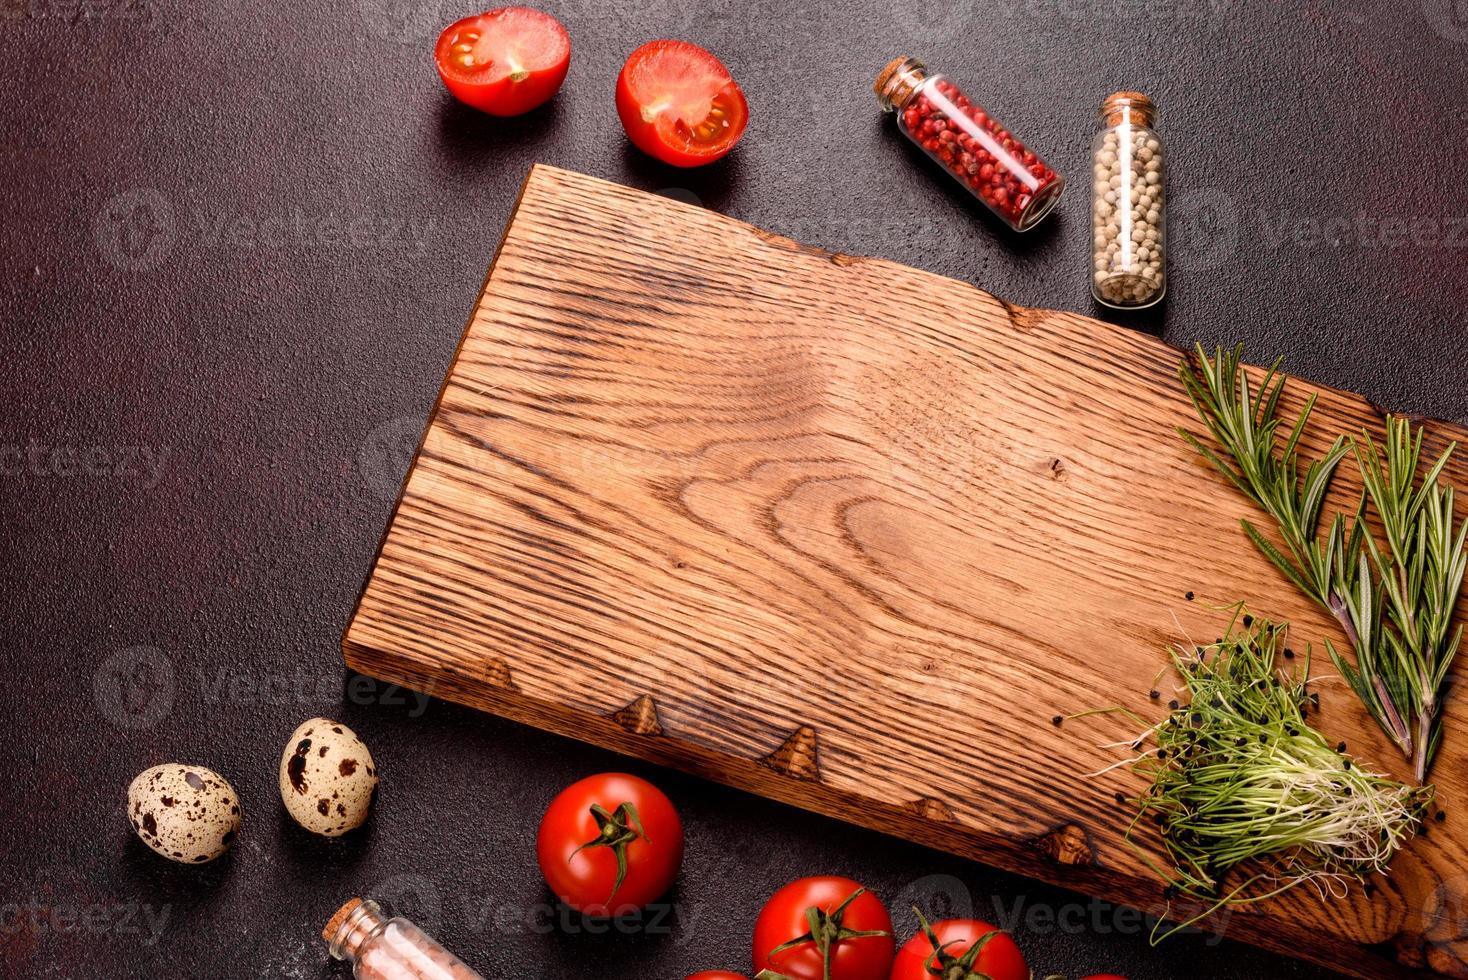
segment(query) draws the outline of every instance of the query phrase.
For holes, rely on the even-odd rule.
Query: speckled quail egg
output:
[[[127,793],[127,815],[132,826],[141,839],[156,852],[174,861],[192,864],[210,862],[229,849],[240,829],[241,817],[238,795],[228,781],[212,770],[200,766],[168,763],[148,768],[133,779]]]
[[[330,837],[338,836],[358,827],[367,819],[379,781],[371,754],[358,736],[346,726],[326,718],[314,718],[300,725],[291,736],[280,761],[279,788],[287,810],[295,821],[311,832]]]

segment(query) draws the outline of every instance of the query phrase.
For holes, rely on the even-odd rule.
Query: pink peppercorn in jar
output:
[[[879,74],[873,87],[884,110],[896,112],[899,128],[1015,231],[1025,231],[1039,223],[1058,203],[1064,184],[1063,178],[981,106],[971,101],[955,84],[939,74],[930,74],[922,63],[908,56],[891,61]]]

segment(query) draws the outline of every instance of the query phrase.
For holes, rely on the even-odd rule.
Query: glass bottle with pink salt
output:
[[[376,902],[353,898],[339,909],[322,931],[333,958],[350,962],[356,980],[484,980],[481,976],[407,919],[386,916]]]

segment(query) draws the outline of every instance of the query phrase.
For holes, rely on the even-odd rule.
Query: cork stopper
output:
[[[927,77],[925,64],[909,56],[903,56],[890,61],[878,74],[874,82],[873,88],[883,109],[887,111],[900,110],[910,101]]]
[[[1153,126],[1156,114],[1156,107],[1152,100],[1143,93],[1132,91],[1118,91],[1106,97],[1101,104],[1100,114],[1106,126],[1114,126],[1125,122],[1149,128]]]
[[[360,897],[353,897],[338,909],[328,921],[322,931],[323,939],[329,944],[333,942],[344,924],[354,911],[364,904]]]
[[[376,902],[353,897],[339,908],[322,929],[322,934],[328,945],[330,954],[335,958],[355,961],[360,948],[384,923],[381,909]]]

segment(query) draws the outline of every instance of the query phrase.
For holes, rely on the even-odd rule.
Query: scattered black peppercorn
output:
[[[1246,628],[1251,627],[1254,622],[1254,618],[1250,614],[1245,614],[1243,618],[1243,623]]]
[[[1051,720],[1053,725],[1058,726],[1062,724],[1063,720],[1063,716],[1059,715],[1054,715]]]
[[[1156,757],[1160,760],[1165,760],[1168,756],[1168,751],[1165,749],[1159,749]]]
[[[1115,794],[1116,803],[1124,805],[1127,803],[1127,798],[1125,794],[1118,791]]]
[[[1439,810],[1435,815],[1434,819],[1438,822],[1444,822],[1446,818],[1446,814],[1444,810]]]
[[[1344,741],[1340,741],[1336,747],[1336,751],[1339,753],[1344,753],[1347,749],[1347,743]]]
[[[1185,593],[1185,599],[1188,601],[1194,601],[1195,596],[1193,591],[1189,591]]]
[[[1287,659],[1293,660],[1295,656],[1295,652],[1290,648],[1286,647],[1283,652],[1283,656]]]
[[[1350,759],[1346,759],[1344,762],[1344,769],[1348,771],[1352,768],[1352,764]]]
[[[1153,700],[1160,700],[1160,692],[1154,689],[1149,692],[1149,698]]]
[[[1178,700],[1174,699],[1169,701],[1168,705],[1169,709],[1175,711],[1181,706]]]

